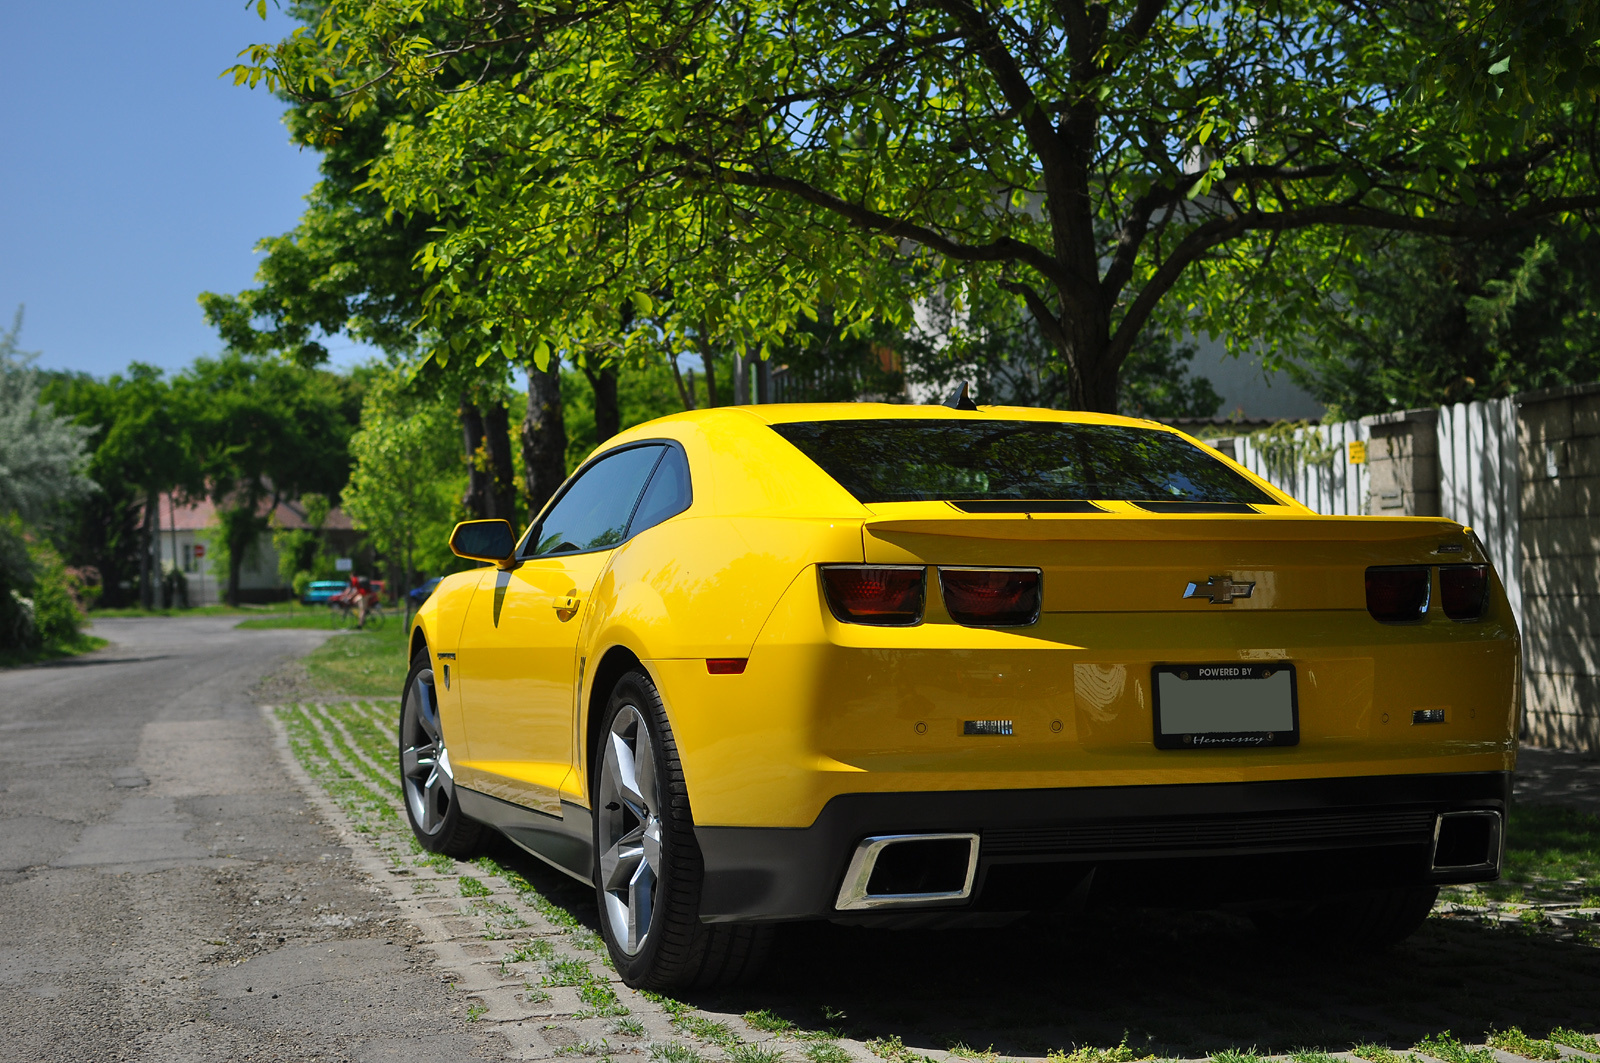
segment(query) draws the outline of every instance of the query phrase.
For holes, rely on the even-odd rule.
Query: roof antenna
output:
[[[979,407],[969,396],[969,385],[964,380],[953,393],[943,402],[944,406],[957,410],[976,411]]]

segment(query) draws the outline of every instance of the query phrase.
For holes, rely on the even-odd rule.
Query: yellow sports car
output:
[[[613,437],[572,476],[519,540],[505,521],[464,522],[451,537],[456,553],[492,565],[446,578],[418,614],[401,714],[399,752],[409,818],[424,847],[465,856],[490,828],[595,888],[609,952],[629,985],[658,988],[732,980],[754,969],[775,922],[822,919],[888,925],[983,925],[1032,911],[1112,904],[1237,904],[1272,933],[1378,947],[1403,939],[1426,917],[1440,885],[1497,877],[1520,706],[1520,642],[1504,592],[1472,532],[1442,518],[1320,517],[1195,439],[1147,420],[1031,409],[859,403],[716,408],[665,417]]]

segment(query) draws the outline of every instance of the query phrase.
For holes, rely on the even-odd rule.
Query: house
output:
[[[213,545],[220,528],[214,504],[208,499],[185,502],[169,494],[161,497],[158,557],[164,571],[169,566],[185,574],[190,605],[218,604],[226,592],[226,573],[217,573],[213,564],[217,554]],[[281,601],[289,597],[293,590],[278,572],[278,554],[272,543],[272,530],[261,533],[254,549],[247,554],[240,572],[240,598],[247,602]],[[361,536],[341,509],[332,507],[322,527],[328,551],[336,557],[355,557]],[[273,528],[294,530],[311,528],[304,506],[297,499],[280,503],[270,513]],[[262,504],[264,515],[271,504]]]

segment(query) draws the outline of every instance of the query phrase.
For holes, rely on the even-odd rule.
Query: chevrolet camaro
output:
[[[506,521],[466,521],[451,536],[455,553],[488,564],[445,578],[417,614],[400,714],[398,754],[408,819],[426,849],[467,856],[493,831],[595,889],[603,935],[622,979],[638,988],[704,985],[744,977],[759,964],[775,923],[813,919],[898,927],[1000,924],[1023,913],[1114,905],[1232,905],[1281,937],[1380,948],[1404,939],[1425,919],[1441,885],[1497,878],[1520,707],[1520,641],[1503,589],[1471,529],[1441,518],[1321,517],[1196,439],[1148,420],[1034,409],[858,403],[714,408],[664,417],[612,437],[572,475],[518,540]]]

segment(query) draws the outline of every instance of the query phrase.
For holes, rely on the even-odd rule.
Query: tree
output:
[[[85,442],[88,431],[55,412],[47,402],[41,401],[41,377],[32,365],[38,354],[20,350],[19,342],[23,313],[19,306],[10,329],[0,334],[0,645],[13,646],[62,634],[59,623],[42,623],[62,610],[39,611],[24,592],[33,592],[42,567],[61,568],[52,551],[41,551],[37,543],[31,544],[28,524],[44,519],[64,503],[86,496],[96,487],[84,474],[88,461]],[[53,592],[61,582],[59,570],[47,589]]]
[[[1600,380],[1600,233],[1545,226],[1513,240],[1432,240],[1408,235],[1376,240],[1362,257],[1368,265],[1355,274],[1352,293],[1329,312],[1338,324],[1304,352],[1292,370],[1319,400],[1348,416],[1501,397],[1512,393]]]
[[[349,443],[355,464],[342,500],[356,527],[365,531],[379,553],[394,561],[403,574],[403,589],[413,585],[420,554],[435,569],[448,562],[444,546],[456,515],[461,468],[451,431],[452,411],[436,402],[428,402],[407,394],[399,381],[389,376],[378,380],[368,393],[362,409],[361,426]]]
[[[627,299],[668,300],[675,329],[692,336],[697,323],[742,351],[767,349],[825,301],[850,320],[908,323],[913,300],[938,292],[960,305],[1002,290],[1025,304],[1065,369],[1072,407],[1114,410],[1120,370],[1145,332],[1224,334],[1235,350],[1268,350],[1325,325],[1321,296],[1349,279],[1350,232],[1376,230],[1481,238],[1600,207],[1592,167],[1595,106],[1588,98],[1545,108],[1520,132],[1496,122],[1458,129],[1454,101],[1412,83],[1461,10],[1451,5],[1353,5],[1330,0],[1196,0],[915,0],[890,7],[868,0],[701,2],[514,7],[487,0],[417,0],[405,5],[326,6],[310,32],[253,52],[236,76],[265,79],[328,114],[358,116],[381,100],[404,100],[427,112],[427,122],[394,125],[372,177],[393,206],[451,218],[422,256],[435,281],[430,305],[496,333],[505,347],[544,359],[613,328]],[[1322,271],[1319,292],[1281,286],[1284,272]]]
[[[348,442],[359,412],[360,396],[348,379],[320,370],[303,368],[270,356],[250,355],[230,350],[215,358],[200,358],[180,377],[179,386],[192,410],[196,449],[210,498],[216,507],[227,558],[227,602],[238,604],[241,569],[279,502],[311,491],[336,496],[346,483],[350,466]]]

